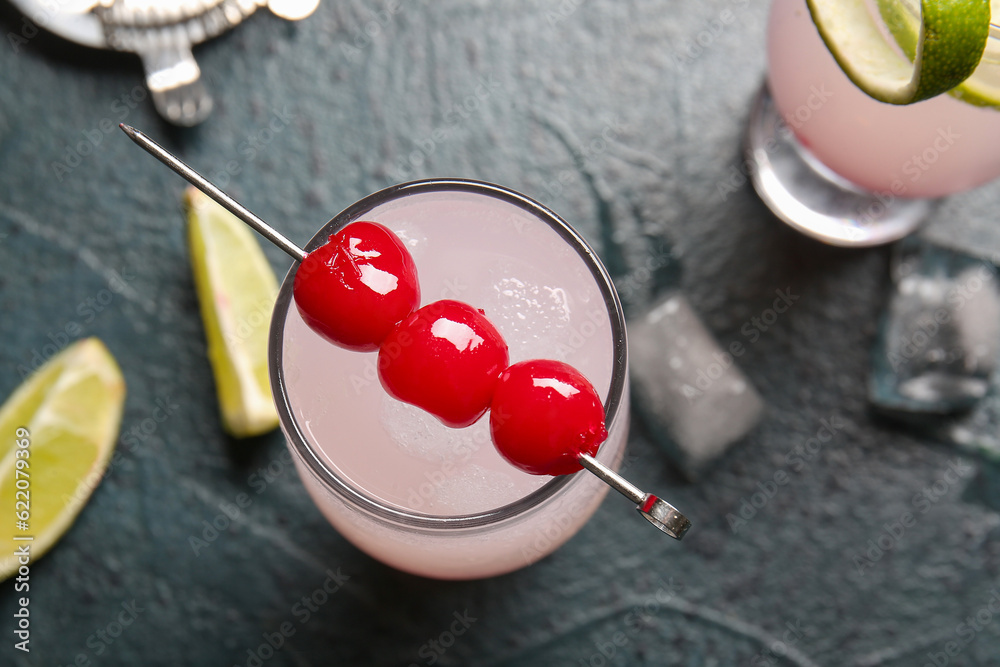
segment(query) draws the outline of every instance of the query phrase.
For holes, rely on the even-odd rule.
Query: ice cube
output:
[[[970,411],[949,416],[933,415],[925,415],[922,420],[910,419],[914,427],[918,428],[920,435],[952,445],[961,450],[981,457],[996,464],[1000,464],[1000,373],[994,373],[985,397],[976,403]]]
[[[465,514],[489,510],[509,504],[539,488],[551,478],[522,473],[501,459],[492,444],[488,417],[484,417],[471,426],[459,429],[447,427],[428,412],[384,395],[380,411],[380,421],[390,438],[406,453],[423,461],[412,461],[411,465],[424,471],[417,476],[420,480],[406,495],[418,494],[419,504],[408,500],[411,507],[428,513]]]
[[[996,267],[989,262],[912,237],[899,243],[894,250],[891,266],[892,289],[873,353],[873,367],[869,383],[869,397],[875,407],[888,414],[902,418],[931,414],[947,414],[968,410],[987,394],[1000,350],[1000,295],[998,291]]]
[[[488,419],[484,418],[469,427],[458,429],[447,427],[433,415],[413,405],[396,400],[386,394],[382,398],[380,421],[387,434],[404,451],[416,457],[433,462],[442,462],[468,459],[470,455],[483,447],[492,447]]]
[[[763,412],[763,401],[729,354],[719,346],[680,291],[666,294],[641,316],[629,322],[629,355],[634,407],[650,436],[666,449],[690,478],[696,478],[757,424]]]

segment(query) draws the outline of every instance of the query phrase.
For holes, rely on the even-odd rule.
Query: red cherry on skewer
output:
[[[331,236],[328,243],[309,253],[303,260],[295,276],[293,292],[296,305],[305,322],[323,337],[340,346],[354,351],[374,351],[399,322],[412,313],[419,304],[420,296],[415,264],[406,248],[394,233],[379,223],[358,220]]]
[[[595,458],[600,445],[607,437],[604,410],[597,392],[585,376],[568,364],[551,360],[533,360],[514,364],[501,374],[491,405],[490,427],[493,440],[499,453],[515,467],[532,474],[563,475],[586,469],[633,502],[641,515],[660,530],[680,540],[691,525],[688,519],[667,502],[652,494],[643,492]]]
[[[480,418],[489,407],[499,375],[509,364],[508,348],[501,335],[482,312],[465,303],[451,300],[442,300],[424,306],[402,321],[385,339],[379,348],[378,375],[385,390],[396,399],[415,405],[433,414],[447,426],[458,428],[469,426]]]
[[[607,438],[604,409],[595,389],[581,373],[567,363],[551,360],[531,360],[514,364],[501,373],[491,405],[490,423],[493,440],[500,454],[514,466],[528,473],[539,475],[564,475],[581,470],[580,454],[596,455],[599,446]]]

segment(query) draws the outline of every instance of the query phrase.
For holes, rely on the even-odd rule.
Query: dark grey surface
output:
[[[124,368],[129,391],[122,430],[140,429],[160,399],[173,402],[172,415],[124,455],[59,545],[31,570],[32,653],[12,649],[13,583],[0,591],[0,664],[66,665],[82,654],[95,665],[247,665],[248,653],[285,624],[295,632],[263,665],[430,665],[430,645],[465,611],[476,619],[436,663],[444,665],[603,664],[601,650],[615,654],[608,664],[703,665],[922,665],[958,636],[958,624],[985,607],[1000,579],[1000,487],[997,464],[871,416],[864,400],[870,353],[887,279],[887,250],[845,251],[821,246],[778,224],[744,183],[724,196],[719,184],[740,182],[738,145],[749,104],[762,76],[765,4],[734,2],[410,2],[356,54],[344,52],[383,3],[326,0],[314,17],[293,26],[263,12],[196,52],[218,102],[208,123],[188,131],[164,126],[146,98],[130,108],[115,101],[145,94],[137,60],[83,51],[39,35],[15,53],[7,38],[0,47],[0,392],[6,396],[20,381],[18,370],[72,321],[105,340]],[[580,534],[544,562],[502,578],[445,584],[397,573],[359,553],[328,527],[287,465],[257,494],[253,476],[284,452],[280,434],[235,444],[221,433],[184,239],[180,181],[118,133],[100,130],[104,118],[141,127],[207,174],[238,166],[225,188],[294,239],[303,240],[341,208],[388,183],[426,176],[461,176],[498,182],[546,202],[601,248],[600,220],[612,221],[625,243],[630,267],[643,263],[639,231],[669,236],[684,262],[686,294],[721,343],[747,342],[740,364],[769,405],[762,424],[697,484],[687,484],[636,426],[629,475],[638,486],[661,493],[689,515],[695,526],[682,544],[655,533],[619,498],[610,498]],[[950,225],[1000,246],[994,225],[1000,189],[995,185],[948,201],[935,219],[935,232],[953,242]],[[1000,652],[1000,618],[990,617],[949,665],[994,665]],[[242,492],[254,500],[238,520],[195,556],[188,541]],[[788,482],[735,534],[726,518],[780,471]],[[856,559],[907,511],[916,520],[883,556],[859,572]],[[752,344],[744,327],[771,305],[779,288],[800,299]],[[133,599],[143,611],[99,656],[95,636]],[[914,498],[957,462],[966,474],[921,514]],[[351,579],[306,619],[297,604],[339,570]],[[127,289],[90,320],[87,302],[106,290],[114,271],[131,274]],[[59,179],[53,165],[95,131],[100,147]],[[239,148],[279,115],[291,121],[251,158]],[[785,455],[823,433],[824,419],[834,431],[812,460],[788,463]],[[2,32],[21,30],[20,18],[3,5]],[[290,261],[271,247],[267,255],[282,274]],[[404,172],[396,165],[421,149],[428,154]],[[680,56],[701,34],[705,45],[696,57]],[[997,410],[980,429],[995,433]]]

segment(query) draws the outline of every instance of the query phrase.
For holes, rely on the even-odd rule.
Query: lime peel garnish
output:
[[[971,76],[982,58],[990,28],[990,0],[921,0],[921,21],[912,63],[897,52],[886,40],[871,16],[865,0],[806,0],[811,15],[823,40],[845,74],[868,95],[882,102],[901,105],[921,101],[953,90]],[[907,46],[906,41],[901,41],[905,51]]]

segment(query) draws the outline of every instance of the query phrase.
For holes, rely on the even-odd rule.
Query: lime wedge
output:
[[[865,0],[806,0],[812,16],[822,38],[842,69],[855,84],[874,99],[893,104],[909,104],[950,91],[967,79],[977,67],[983,55],[990,27],[990,0],[921,0],[920,24],[915,37],[897,37],[904,52],[910,47],[912,63],[898,53],[884,37],[870,13]],[[892,16],[886,16],[890,31],[901,30]],[[880,7],[884,16],[888,13]]]
[[[234,437],[249,437],[270,431],[278,425],[278,418],[271,396],[268,375],[267,342],[270,319],[278,289],[276,278],[253,233],[241,221],[196,189],[189,187],[185,194],[189,223],[189,242],[194,278],[207,340],[208,355],[214,374],[223,427]]]
[[[998,53],[995,60],[984,60],[970,78],[949,93],[964,102],[977,106],[992,107],[1000,109],[1000,53]],[[996,48],[1000,52],[1000,47]]]
[[[113,451],[120,425],[125,393],[125,384],[118,365],[106,347],[97,338],[87,338],[73,344],[51,359],[26,380],[0,408],[0,506],[16,512],[9,520],[25,520],[26,526],[16,523],[14,531],[4,531],[0,559],[0,580],[11,576],[21,564],[15,551],[27,547],[32,563],[49,550],[68,529],[101,479]],[[33,537],[29,542],[15,537]]]

